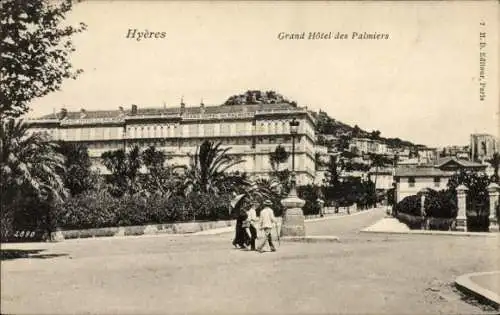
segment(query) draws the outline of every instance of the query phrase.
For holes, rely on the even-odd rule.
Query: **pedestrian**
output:
[[[265,200],[263,204],[264,206],[260,213],[260,217],[259,224],[261,229],[264,233],[264,238],[257,250],[261,253],[263,252],[263,249],[267,241],[271,249],[275,253],[276,249],[272,241],[272,230],[273,226],[277,223],[274,213],[271,207],[273,203],[269,200]]]
[[[254,201],[246,212],[247,216],[247,219],[244,225],[245,225],[246,231],[250,241],[250,246],[252,251],[256,250],[255,244],[257,237],[257,227],[256,229],[257,222],[256,207],[257,209],[258,204],[255,202]]]
[[[235,232],[235,236],[232,243],[234,247],[238,248],[245,249],[247,244],[249,241],[249,239],[243,226],[244,223],[247,219],[247,215],[245,211],[241,210],[240,209],[236,222]]]

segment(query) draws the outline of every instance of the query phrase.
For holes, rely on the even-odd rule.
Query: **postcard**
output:
[[[499,228],[500,160],[499,3],[492,1],[135,1],[7,0],[1,4],[2,38],[1,101],[2,314],[206,314],[328,314],[473,313],[498,311],[500,300]]]

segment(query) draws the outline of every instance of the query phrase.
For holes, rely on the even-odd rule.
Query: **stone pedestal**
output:
[[[488,187],[489,199],[489,231],[492,232],[499,232],[499,228],[498,219],[499,219],[496,214],[496,205],[497,207],[499,201],[500,187],[499,185],[495,183],[491,183]]]
[[[282,205],[286,208],[285,212],[283,215],[283,220],[281,228],[281,236],[305,236],[305,218],[303,213],[302,208],[305,204],[305,201],[299,198],[295,194],[291,194],[286,198],[281,201]]]
[[[461,185],[457,187],[457,201],[458,213],[456,219],[456,228],[459,232],[460,231],[466,232],[467,230],[466,203],[466,194],[468,190],[467,186]]]

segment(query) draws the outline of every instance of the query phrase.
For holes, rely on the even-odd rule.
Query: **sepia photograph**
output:
[[[500,314],[500,116],[500,4],[496,1],[339,1],[0,0],[0,126],[1,314]]]

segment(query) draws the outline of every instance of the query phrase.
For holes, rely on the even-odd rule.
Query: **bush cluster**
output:
[[[413,216],[417,216],[420,217],[421,215],[421,200],[420,196],[416,195],[412,195],[404,198],[394,206],[393,210],[396,215],[401,213]]]
[[[374,183],[370,181],[363,182],[359,178],[351,177],[339,182],[332,186],[323,187],[325,197],[328,204],[337,207],[347,207],[356,204],[360,208],[367,208],[373,206],[377,200],[380,202],[383,198],[383,196],[377,197]]]
[[[304,186],[297,187],[297,193],[300,198],[305,200],[305,203],[303,207],[303,211],[304,215],[314,215],[319,214],[320,206],[317,200],[320,196],[319,191],[317,187],[312,185],[308,185]]]
[[[448,230],[456,217],[458,211],[457,206],[456,191],[451,189],[440,191],[429,190],[425,196],[425,218],[429,218],[428,223],[428,228],[435,230]],[[396,204],[393,209],[396,216],[400,221],[406,224],[411,228],[419,229],[422,223],[421,204],[421,194],[406,197]],[[485,210],[489,203],[485,201],[486,199],[483,194],[482,198],[475,197],[476,200],[469,201],[473,198],[467,198],[467,230],[475,232],[488,231],[489,225],[489,211]],[[476,201],[481,199],[482,202]]]
[[[425,197],[425,201],[424,204],[426,216],[430,217],[439,218],[455,218],[457,214],[457,207],[456,198],[449,190],[441,191],[429,190]]]
[[[401,222],[405,224],[411,229],[420,229],[422,226],[424,219],[420,216],[411,215],[403,212],[399,212],[396,214],[396,218]]]
[[[455,218],[457,214],[457,208],[456,199],[450,191],[440,191],[430,190],[425,194],[424,209],[424,214],[426,217],[439,218]],[[398,203],[394,207],[394,213],[402,213],[414,216],[422,216],[421,209],[421,194],[418,194],[405,197]]]
[[[152,224],[156,224],[176,222],[212,220],[229,220],[233,215],[230,211],[231,195],[211,195],[204,193],[191,193],[188,198],[178,195],[167,197],[159,195],[142,196],[138,194],[132,195],[125,195],[117,199],[104,190],[99,192],[88,192],[72,197],[65,203],[55,208],[53,214],[56,226],[62,229],[77,229]]]

